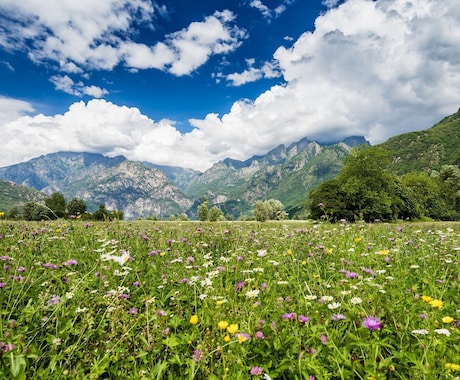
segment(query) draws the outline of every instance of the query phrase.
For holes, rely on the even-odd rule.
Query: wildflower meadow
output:
[[[389,224],[378,223],[334,224],[293,221],[275,222],[227,222],[217,223],[136,221],[106,222],[59,221],[21,222],[0,221],[0,379],[366,379],[460,379],[460,224],[413,223]]]

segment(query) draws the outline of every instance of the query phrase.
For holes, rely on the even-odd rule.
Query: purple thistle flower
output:
[[[241,281],[237,283],[235,287],[235,289],[237,292],[241,290],[245,287],[245,282],[243,281]]]
[[[200,350],[194,350],[192,357],[193,361],[197,363],[201,361],[202,360],[204,356],[202,351]]]
[[[119,295],[119,298],[122,299],[129,299],[130,297],[130,295],[128,294],[123,293]]]
[[[52,263],[46,263],[42,265],[44,266],[43,267],[47,269],[55,269],[53,270],[57,269],[57,265]]]
[[[0,288],[2,288],[6,286],[6,283],[2,282],[0,282]]]
[[[263,368],[256,366],[255,366],[251,368],[250,373],[253,376],[259,376],[263,374]]]
[[[378,318],[371,316],[364,319],[363,320],[362,325],[366,328],[367,328],[371,331],[380,329],[382,327],[382,323],[381,322]]]
[[[303,315],[300,315],[298,318],[299,322],[304,323],[308,323],[310,320],[310,318]]]
[[[355,278],[359,276],[359,274],[355,272],[349,272],[347,273],[346,274],[346,278]]]
[[[282,319],[285,319],[292,320],[296,318],[296,314],[293,312],[289,312],[291,313],[286,313],[282,315]]]
[[[78,264],[77,260],[73,259],[69,259],[68,261],[61,263],[65,266],[71,266],[76,265]]]
[[[22,266],[20,267],[19,268],[18,266],[17,271],[21,273],[24,272],[25,272],[26,268]]]
[[[257,340],[261,340],[265,338],[264,333],[262,331],[258,331],[255,333],[255,337]]]

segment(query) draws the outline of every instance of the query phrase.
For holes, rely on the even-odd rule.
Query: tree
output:
[[[45,199],[45,205],[49,208],[48,213],[48,217],[51,219],[61,218],[65,216],[66,205],[66,201],[62,193],[58,192],[54,192],[56,193],[52,193],[49,197]]]
[[[109,212],[104,204],[101,204],[97,210],[93,213],[93,219],[98,221],[102,221],[108,219],[109,215]]]
[[[208,201],[206,200],[199,206],[198,207],[197,212],[199,220],[202,221],[207,221],[208,219],[208,211],[209,213],[208,206]]]
[[[212,222],[214,222],[220,220],[224,220],[224,216],[222,210],[216,206],[213,206],[208,212],[208,220]]]
[[[79,215],[83,215],[87,210],[87,206],[85,202],[81,199],[75,197],[68,203],[67,207],[67,211],[69,215],[77,217]]]
[[[23,218],[28,221],[39,221],[43,220],[48,219],[48,215],[49,209],[43,205],[37,203],[31,202],[29,202],[24,205],[23,210]]]
[[[410,190],[396,176],[391,174],[387,169],[390,161],[388,152],[381,148],[358,147],[352,150],[350,156],[346,157],[343,168],[335,179],[325,182],[311,192],[309,198],[309,206],[312,218],[318,218],[326,215],[330,221],[335,221],[343,219],[372,221],[379,219],[384,221],[402,218],[418,218],[420,214],[417,203]]]
[[[284,206],[280,200],[274,199],[270,199],[265,201],[257,201],[255,207],[254,213],[256,221],[261,221],[263,222],[267,220],[282,220],[287,219],[287,214],[284,210]]]

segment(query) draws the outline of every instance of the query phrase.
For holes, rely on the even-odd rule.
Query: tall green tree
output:
[[[67,207],[67,211],[69,215],[74,216],[83,215],[87,210],[87,206],[85,202],[81,199],[75,197],[68,203]]]
[[[48,213],[48,217],[51,219],[62,218],[65,216],[66,210],[66,201],[62,193],[58,192],[53,192],[49,197],[45,199],[45,205],[49,208]]]
[[[342,219],[372,221],[377,219],[384,220],[389,220],[401,218],[419,218],[419,213],[416,202],[411,193],[399,179],[387,170],[390,160],[388,152],[381,148],[358,147],[352,150],[351,154],[345,159],[343,168],[334,180],[325,182],[311,192],[309,196],[309,208],[313,218],[326,217],[330,220],[335,221]]]

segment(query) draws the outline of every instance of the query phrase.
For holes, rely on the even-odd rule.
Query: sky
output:
[[[132,160],[204,170],[226,157],[241,160],[266,153],[280,144],[289,144],[305,137],[323,143],[332,143],[353,135],[363,135],[374,145],[405,132],[426,129],[460,108],[460,8],[455,0],[175,0],[0,0],[0,166],[12,165],[45,154],[61,151],[100,153],[109,156],[123,155]]]

